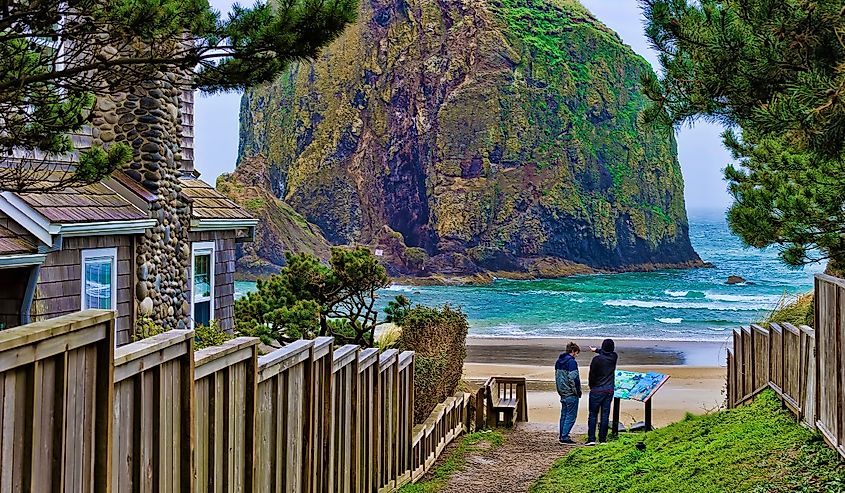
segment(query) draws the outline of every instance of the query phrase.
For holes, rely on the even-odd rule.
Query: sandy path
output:
[[[527,492],[529,488],[543,473],[547,472],[555,461],[573,449],[573,446],[563,446],[558,442],[556,429],[552,426],[527,423],[520,423],[515,429],[505,432],[505,440],[498,448],[479,451],[466,456],[467,465],[464,471],[456,472],[439,492],[464,493],[480,493]]]

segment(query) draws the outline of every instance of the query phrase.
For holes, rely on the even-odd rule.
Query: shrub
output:
[[[132,335],[132,341],[136,342],[164,332],[163,327],[157,324],[150,318],[145,316],[141,316],[136,320],[134,333]]]
[[[416,351],[414,375],[415,388],[414,409],[414,417],[416,424],[424,421],[436,405],[454,393],[461,379],[466,350],[465,343],[469,326],[465,314],[447,305],[440,308],[417,306],[407,311],[402,320],[401,329],[397,347],[402,350],[411,350]]]
[[[233,336],[220,328],[216,320],[212,320],[208,326],[197,324],[195,327],[194,350],[198,350],[219,345],[233,338]]]

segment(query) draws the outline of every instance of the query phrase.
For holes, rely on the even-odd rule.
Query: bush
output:
[[[220,328],[216,320],[212,320],[208,326],[197,324],[195,328],[194,349],[197,350],[220,345],[234,337]]]
[[[466,350],[465,342],[469,326],[465,314],[447,305],[441,308],[417,306],[407,311],[402,319],[401,332],[396,346],[402,350],[416,351],[414,377],[415,386],[414,411],[415,423],[422,423],[437,405],[448,397],[453,395],[461,379]]]
[[[150,318],[145,316],[141,316],[136,320],[134,332],[132,336],[132,342],[136,342],[164,332],[163,327],[157,324]]]

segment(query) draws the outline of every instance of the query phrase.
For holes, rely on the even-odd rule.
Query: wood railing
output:
[[[237,338],[219,346],[193,352],[193,331],[171,331],[113,350],[114,316],[111,311],[88,311],[0,332],[0,491],[263,492],[359,492],[392,491],[423,476],[448,443],[469,428],[474,400],[464,393],[440,403],[423,424],[413,427],[413,353],[344,346],[335,350],[331,338],[295,342],[264,356],[258,355],[256,338]]]
[[[806,326],[796,327],[789,324],[772,324],[767,328],[756,325],[733,330],[733,347],[728,349],[727,399],[729,407],[735,407],[750,400],[764,389],[771,388],[781,399],[784,406],[794,413],[801,422],[821,433],[829,444],[845,457],[845,382],[843,378],[843,364],[845,360],[845,320],[841,308],[845,302],[845,280],[819,274],[815,280],[815,310],[816,330]]]
[[[98,310],[79,313],[0,332],[0,491],[51,491],[74,492],[111,491],[112,431],[114,316],[111,311]]]

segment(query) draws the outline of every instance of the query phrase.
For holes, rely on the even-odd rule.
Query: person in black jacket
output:
[[[598,438],[600,442],[606,442],[609,422],[609,416],[615,388],[615,375],[618,356],[615,350],[615,342],[611,339],[605,339],[602,343],[601,348],[590,347],[596,354],[591,361],[588,380],[590,389],[589,400],[588,433],[587,445],[596,445],[596,430],[597,420],[601,412]]]

